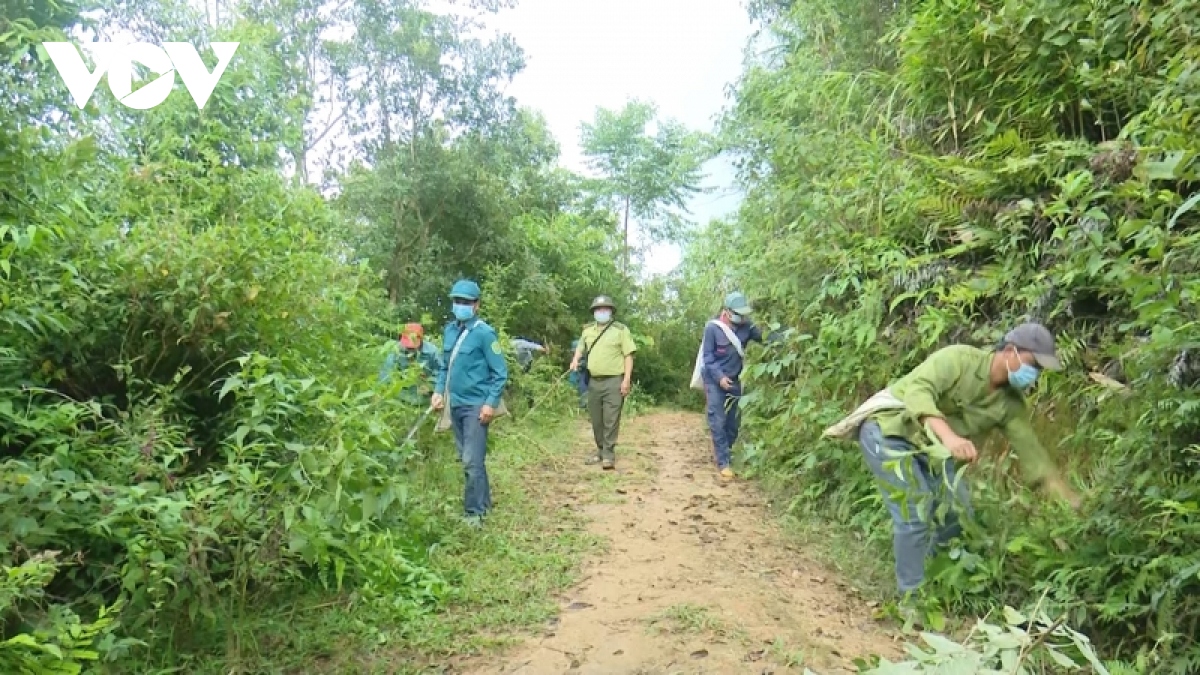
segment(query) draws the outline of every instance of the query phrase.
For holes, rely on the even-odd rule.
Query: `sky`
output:
[[[695,129],[711,131],[716,118],[728,103],[726,92],[742,71],[742,54],[752,29],[741,0],[520,0],[516,8],[502,11],[488,22],[498,31],[510,33],[525,51],[527,66],[507,89],[522,105],[542,111],[562,148],[562,164],[580,173],[586,170],[579,147],[580,123],[592,120],[597,107],[620,109],[628,99],[638,98],[656,103],[662,118],[674,118]],[[694,220],[701,224],[735,210],[741,197],[734,187],[732,167],[720,157],[708,163],[706,185],[715,191],[694,197],[688,207]],[[653,247],[646,259],[647,274],[666,273],[678,264],[681,252],[673,244]]]
[[[526,67],[506,89],[520,104],[543,112],[562,150],[560,161],[566,168],[588,174],[579,146],[580,124],[593,119],[597,107],[619,109],[630,99],[637,98],[657,104],[661,118],[674,118],[694,129],[710,131],[728,100],[726,90],[741,75],[744,51],[753,30],[741,0],[518,0],[517,6],[486,18],[491,29],[511,34],[526,53]],[[705,185],[711,191],[693,197],[688,205],[692,220],[700,224],[735,211],[740,201],[731,165],[722,157],[707,163]],[[676,245],[657,245],[646,256],[646,274],[665,273],[678,265],[681,253]],[[630,229],[635,247],[641,242],[635,223]],[[201,7],[213,0],[191,0]]]

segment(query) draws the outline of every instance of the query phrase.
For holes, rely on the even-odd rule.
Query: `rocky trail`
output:
[[[606,551],[585,562],[580,582],[561,597],[561,613],[538,634],[502,654],[458,662],[452,671],[469,675],[765,674],[802,673],[806,667],[820,674],[854,672],[853,659],[874,653],[893,657],[902,653],[895,634],[871,618],[871,611],[835,573],[808,560],[802,551],[787,546],[753,485],[737,480],[722,485],[711,463],[711,447],[701,415],[676,412],[654,412],[624,423],[615,473],[582,464],[591,449],[590,430],[581,423],[577,457],[562,478],[561,504],[585,512],[589,529],[609,542]]]

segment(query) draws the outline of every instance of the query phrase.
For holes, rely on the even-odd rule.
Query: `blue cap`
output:
[[[470,280],[463,279],[456,282],[453,286],[450,293],[450,298],[461,298],[474,301],[479,300],[481,292],[478,284]]]

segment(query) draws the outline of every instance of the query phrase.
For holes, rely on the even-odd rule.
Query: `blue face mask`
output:
[[[611,320],[612,314],[610,310],[598,310],[594,312],[594,318],[597,322],[601,324],[605,324]]]
[[[472,305],[466,304],[454,304],[452,309],[455,317],[460,322],[469,320],[475,315],[475,309]]]
[[[744,323],[746,319],[742,315],[730,312],[730,321],[736,325],[740,325]]]
[[[1008,370],[1008,379],[1011,386],[1018,390],[1025,390],[1032,386],[1037,380],[1041,371],[1034,366],[1022,362],[1020,366],[1016,371]],[[1006,369],[1008,368],[1006,363]]]

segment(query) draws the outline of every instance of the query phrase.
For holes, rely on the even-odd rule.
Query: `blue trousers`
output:
[[[588,387],[577,371],[572,371],[568,378],[570,382],[576,389],[579,395],[579,407],[583,409],[587,408],[587,399]]]
[[[970,518],[971,512],[968,486],[965,477],[956,477],[956,464],[948,459],[943,462],[940,471],[931,471],[929,455],[914,452],[914,447],[903,438],[885,437],[876,421],[868,420],[859,428],[859,441],[866,463],[877,479],[883,499],[893,520],[893,544],[897,585],[902,595],[914,590],[924,581],[925,560],[935,552],[938,545],[944,545],[962,533],[957,513],[960,509]],[[897,465],[904,477],[897,476]],[[947,501],[948,492],[952,499]]]
[[[740,385],[735,385],[731,391],[724,391],[718,384],[705,380],[706,404],[707,421],[713,441],[715,460],[719,469],[723,469],[729,466],[731,461],[731,448],[735,444],[739,434],[740,417],[739,404]]]
[[[489,482],[486,467],[486,458],[488,427],[479,421],[479,417],[481,406],[459,406],[451,408],[451,419],[458,455],[464,471],[464,510],[467,516],[483,515],[492,508]]]

